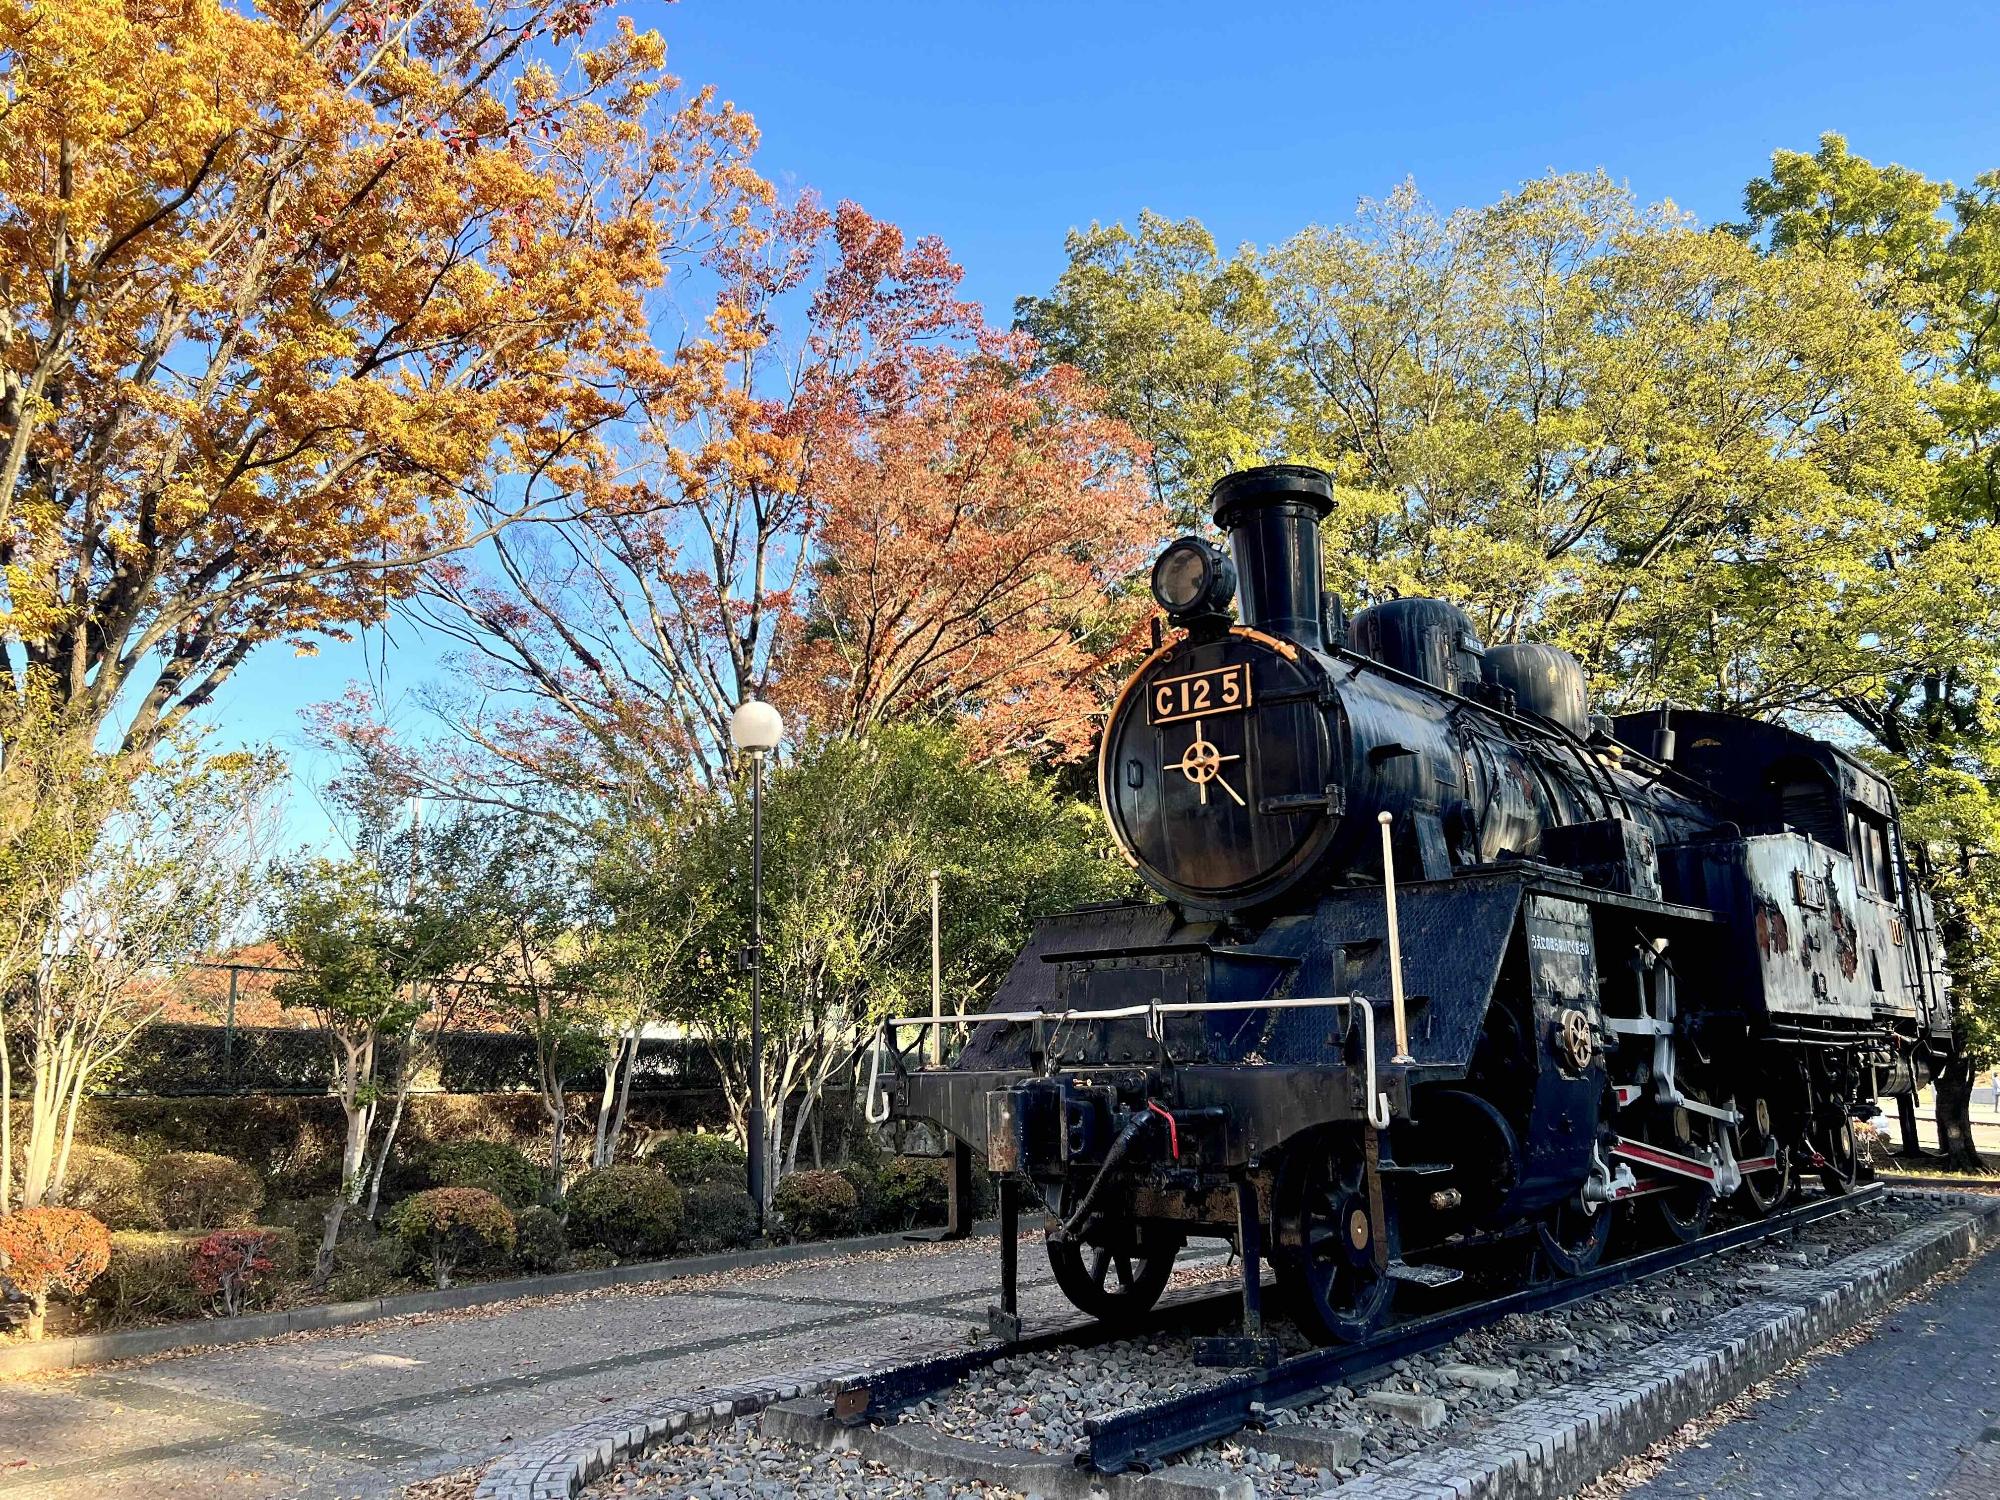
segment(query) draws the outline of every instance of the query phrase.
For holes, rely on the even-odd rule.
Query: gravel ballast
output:
[[[1654,1346],[1764,1300],[1779,1282],[1870,1250],[1931,1220],[1961,1211],[1939,1198],[1900,1196],[1809,1226],[1785,1242],[1749,1246],[1567,1307],[1507,1319],[1397,1364],[1379,1379],[1337,1389],[1311,1406],[1271,1412],[1265,1433],[1250,1431],[1184,1455],[1167,1466],[1239,1475],[1260,1497],[1316,1496],[1437,1446],[1463,1442],[1505,1422],[1512,1410],[1603,1379],[1643,1360]],[[1224,1380],[1233,1373],[1195,1366],[1188,1336],[1163,1334],[1008,1357],[901,1415],[901,1425],[1024,1454],[1070,1455],[1087,1445],[1085,1423]],[[1010,1490],[941,1475],[894,1471],[853,1454],[832,1454],[772,1441],[739,1423],[679,1439],[597,1482],[593,1496],[635,1493],[741,1500],[788,1494],[816,1496],[1001,1496]]]

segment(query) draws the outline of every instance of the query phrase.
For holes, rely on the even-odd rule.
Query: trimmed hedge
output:
[[[144,1182],[165,1226],[172,1229],[207,1229],[250,1224],[265,1200],[264,1183],[251,1168],[229,1157],[209,1152],[168,1152],[145,1164]]]
[[[333,1081],[332,1052],[324,1035],[312,1028],[250,1027],[229,1028],[213,1024],[156,1022],[141,1031],[121,1059],[111,1086],[119,1095],[162,1098],[193,1094],[229,1093],[253,1096],[324,1095]],[[457,1094],[536,1090],[537,1062],[532,1040],[514,1032],[447,1032],[439,1044],[437,1066],[418,1077],[419,1086]],[[686,1038],[646,1038],[640,1044],[633,1084],[640,1089],[720,1090],[720,1073],[705,1044]],[[383,1077],[396,1077],[401,1065],[393,1043],[386,1043],[380,1061]],[[593,1071],[580,1068],[568,1085],[582,1092],[593,1084]]]
[[[560,1216],[548,1207],[537,1205],[524,1210],[516,1220],[515,1258],[524,1270],[538,1274],[556,1271],[564,1265],[569,1255],[569,1240]]]
[[[837,1171],[813,1170],[790,1173],[779,1181],[772,1202],[792,1239],[811,1240],[834,1238],[854,1233],[859,1223],[860,1197],[853,1183]]]
[[[284,1278],[295,1275],[299,1265],[299,1235],[288,1227],[265,1225],[219,1231],[122,1231],[111,1233],[108,1265],[86,1291],[109,1326],[197,1317],[205,1311],[205,1295],[198,1285],[193,1261],[199,1246],[219,1235],[254,1235],[262,1238],[265,1256],[272,1262],[267,1279],[254,1289],[268,1296]]]
[[[685,1248],[700,1253],[715,1253],[747,1247],[756,1238],[756,1222],[754,1209],[744,1185],[721,1182],[706,1182],[688,1188],[685,1193]]]
[[[523,1152],[503,1141],[473,1139],[443,1143],[429,1148],[422,1167],[432,1188],[478,1188],[491,1193],[515,1213],[536,1203],[541,1195],[542,1174]]]
[[[141,1164],[128,1156],[100,1146],[78,1143],[71,1146],[63,1193],[63,1205],[92,1215],[112,1230],[161,1228],[160,1208],[148,1190]]]
[[[108,1266],[92,1283],[87,1293],[111,1325],[197,1316],[202,1302],[189,1277],[192,1247],[206,1236],[203,1231],[119,1231],[111,1234]]]
[[[658,1138],[646,1152],[645,1163],[663,1172],[683,1190],[707,1184],[727,1184],[741,1193],[747,1191],[747,1153],[744,1148],[725,1136],[708,1133],[670,1132]]]
[[[678,1242],[683,1222],[683,1200],[679,1189],[665,1175],[643,1166],[615,1165],[587,1172],[575,1182],[564,1201],[572,1245],[600,1247],[623,1259],[657,1258],[670,1252]]]

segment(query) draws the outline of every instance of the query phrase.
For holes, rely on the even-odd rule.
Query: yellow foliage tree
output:
[[[659,35],[601,21],[597,0],[363,0],[335,6],[268,0],[255,10],[217,0],[0,0],[0,583],[17,689],[34,673],[71,740],[146,756],[263,642],[333,635],[378,619],[411,585],[413,568],[523,518],[590,509],[617,488],[610,433],[638,409],[672,410],[711,377],[711,353],[698,343],[663,357],[648,338],[649,298],[675,265],[741,233],[768,191],[747,164],[755,140],[748,118],[665,75]],[[12,838],[35,818],[33,769],[11,754],[0,768],[0,833]]]

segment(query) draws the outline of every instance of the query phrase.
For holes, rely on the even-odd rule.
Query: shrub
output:
[[[297,1266],[297,1240],[289,1231],[267,1227],[249,1227],[212,1230],[194,1246],[188,1264],[189,1280],[194,1290],[225,1316],[238,1316],[262,1294],[267,1296],[275,1283],[294,1272]]]
[[[513,1216],[494,1194],[483,1189],[446,1187],[426,1190],[407,1199],[397,1210],[394,1228],[400,1242],[430,1264],[438,1290],[450,1286],[450,1273],[457,1265],[474,1258],[512,1251],[517,1236]]]
[[[517,1212],[538,1202],[542,1185],[542,1175],[524,1153],[508,1143],[492,1140],[463,1140],[434,1146],[427,1155],[426,1176],[430,1186],[445,1188],[480,1188],[493,1194],[509,1209]]]
[[[48,1295],[53,1292],[77,1294],[105,1270],[109,1257],[109,1234],[104,1225],[86,1213],[66,1208],[37,1207],[18,1211],[0,1221],[0,1270],[30,1300],[26,1334],[32,1340],[42,1337]]]
[[[616,1165],[589,1171],[578,1179],[565,1199],[571,1241],[579,1245],[598,1246],[622,1258],[654,1258],[668,1253],[677,1241],[683,1221],[683,1201],[677,1186],[664,1175],[643,1166]]]
[[[201,1232],[116,1231],[110,1235],[108,1265],[87,1290],[105,1321],[115,1324],[196,1316],[202,1308],[191,1279],[190,1262],[193,1247],[203,1237]]]
[[[63,1194],[63,1205],[91,1215],[112,1230],[160,1228],[160,1211],[146,1188],[143,1170],[137,1161],[113,1150],[77,1143],[71,1147]]]
[[[908,1230],[919,1225],[942,1224],[948,1215],[950,1162],[945,1159],[898,1156],[888,1159],[869,1185],[870,1222],[876,1228],[888,1231]]]
[[[540,1273],[556,1270],[565,1262],[569,1251],[568,1237],[559,1216],[549,1208],[538,1205],[526,1209],[516,1220],[516,1258],[525,1270]]]
[[[646,1154],[645,1162],[661,1171],[683,1190],[710,1184],[727,1184],[741,1193],[747,1192],[747,1154],[743,1147],[719,1134],[671,1132],[660,1137]]]
[[[207,1229],[248,1225],[264,1202],[264,1185],[250,1168],[228,1157],[204,1152],[168,1152],[147,1163],[143,1178],[166,1226],[177,1229]]]
[[[714,1182],[699,1184],[686,1190],[685,1199],[688,1248],[703,1252],[715,1252],[740,1248],[751,1243],[756,1234],[755,1212],[745,1188],[736,1184]]]
[[[793,1238],[804,1240],[825,1239],[853,1233],[859,1220],[859,1195],[853,1184],[836,1171],[812,1170],[791,1173],[779,1181],[772,1202]]]

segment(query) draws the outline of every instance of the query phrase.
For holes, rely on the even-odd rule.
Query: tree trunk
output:
[[[45,1293],[31,1297],[24,1326],[26,1339],[31,1342],[41,1340],[44,1335],[47,1297]]]
[[[0,1005],[0,1218],[12,1211],[13,1182],[12,1177],[13,1137],[10,1043],[4,1021],[4,1005]]]
[[[383,1179],[404,1114],[411,1074],[410,1059],[407,1052],[385,1135],[377,1150],[369,1180],[366,1219],[372,1225],[378,1222],[380,1192]]]
[[[333,1272],[336,1249],[347,1203],[347,1196],[344,1190],[336,1195],[325,1216],[323,1236],[318,1249],[312,1283],[315,1290],[324,1291],[329,1283]]]
[[[635,1028],[630,1035],[610,1132],[605,1164],[614,1160],[625,1126],[628,1110],[630,1089],[636,1065],[640,1039],[639,1030]]]
[[[615,1094],[619,1063],[622,1056],[623,1039],[621,1034],[608,1050],[602,1073],[603,1080],[594,1130],[591,1163],[593,1168],[601,1168],[609,1164],[607,1140]]]
[[[1970,1117],[1970,1108],[1976,1069],[1962,1049],[1955,1047],[1950,1057],[1935,1079],[1935,1110],[1941,1148],[1949,1171],[1980,1172],[1984,1168],[1975,1144]]]

